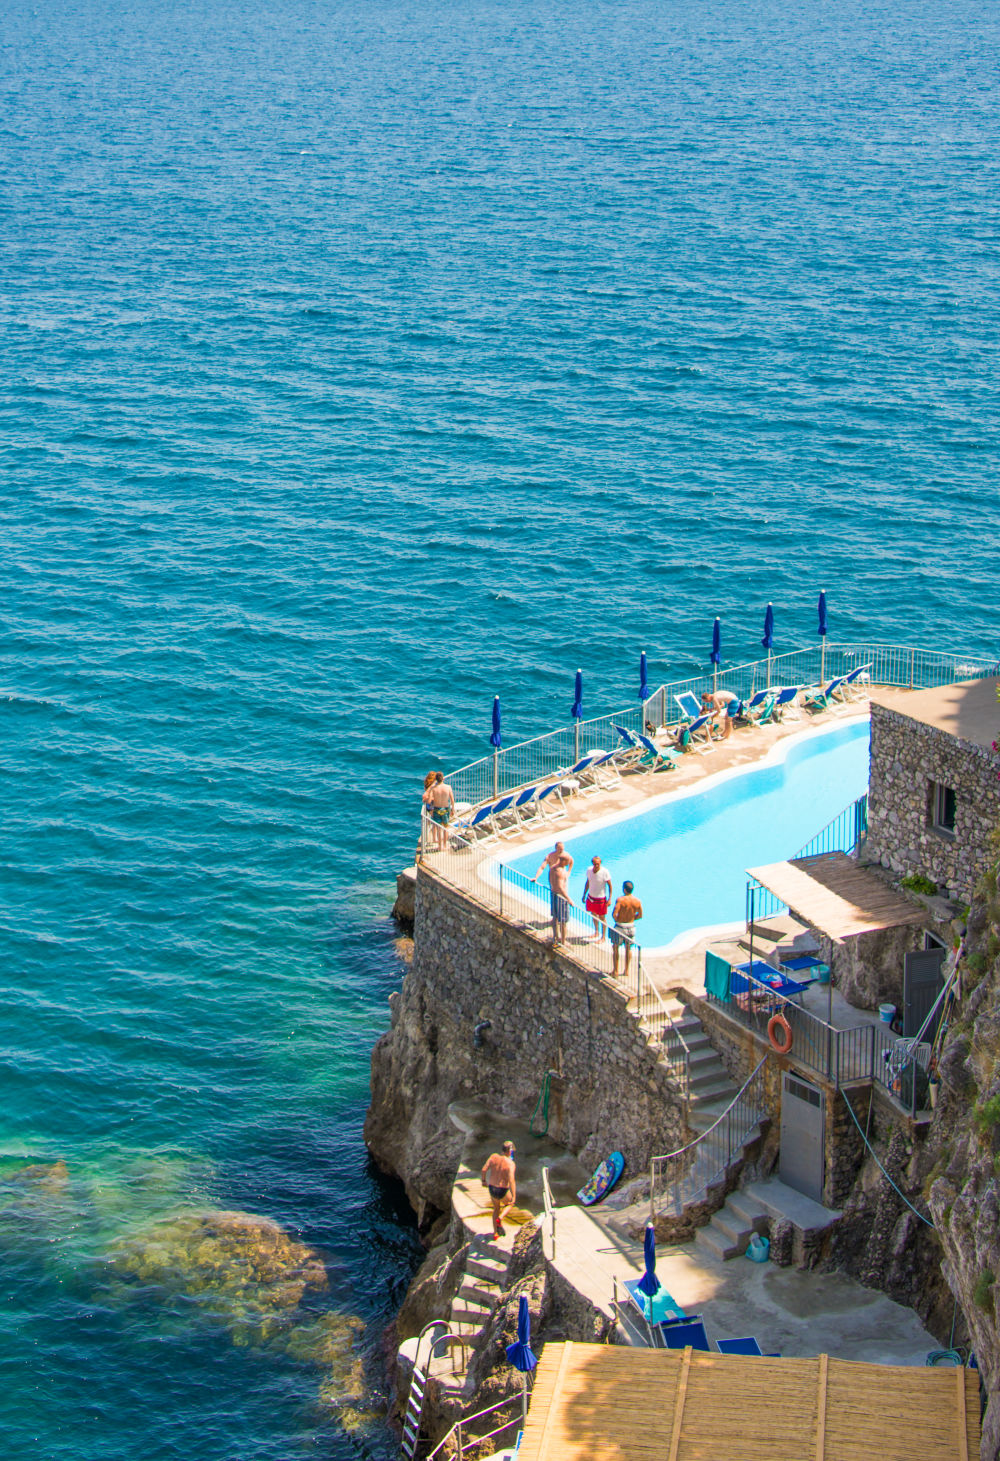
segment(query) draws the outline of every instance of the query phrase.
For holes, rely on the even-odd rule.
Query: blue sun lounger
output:
[[[661,748],[649,737],[639,733],[635,733],[636,740],[643,749],[644,754],[643,761],[648,761],[653,771],[675,769],[678,761],[677,753],[670,748]]]
[[[681,1350],[690,1347],[696,1350],[710,1352],[711,1348],[703,1320],[700,1315],[693,1315],[674,1321],[664,1321],[658,1326],[668,1349]]]
[[[750,1336],[738,1338],[717,1340],[717,1347],[720,1353],[725,1354],[745,1356],[762,1356],[763,1352],[757,1338]]]
[[[783,713],[787,714],[790,719],[801,719],[801,713],[796,703],[797,697],[805,687],[801,685],[782,687],[778,692],[774,707],[776,718],[780,719]]]
[[[804,707],[817,713],[827,709],[844,684],[845,677],[839,676],[833,679],[824,687],[813,687],[806,690],[804,698]]]
[[[683,1320],[686,1316],[683,1310],[662,1285],[656,1294],[650,1299],[639,1287],[640,1279],[624,1280],[624,1286],[633,1304],[648,1323],[655,1326],[667,1321]]]

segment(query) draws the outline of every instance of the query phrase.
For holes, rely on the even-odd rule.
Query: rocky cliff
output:
[[[965,1316],[988,1396],[981,1455],[984,1461],[995,1461],[1000,1453],[1000,1335],[997,1325],[1000,1269],[1000,976],[1000,838],[993,836],[989,866],[981,879],[971,906],[965,957],[961,969],[963,987],[958,1019],[952,1029],[940,1062],[941,1085],[932,1141],[935,1166],[931,1175],[929,1199],[944,1252],[944,1272]]]

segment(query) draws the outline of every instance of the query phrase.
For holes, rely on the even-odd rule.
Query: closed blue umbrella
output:
[[[818,633],[821,640],[821,674],[820,679],[821,683],[825,683],[825,640],[828,631],[826,598],[825,591],[820,591],[818,605]]]
[[[640,1291],[652,1299],[660,1289],[661,1285],[655,1273],[656,1249],[655,1230],[652,1223],[648,1223],[645,1230],[644,1243],[644,1254],[645,1270],[637,1285]]]
[[[711,660],[713,664],[713,690],[717,690],[718,669],[721,659],[721,619],[717,616],[714,621],[712,641]]]
[[[519,1297],[517,1328],[517,1341],[506,1348],[506,1356],[511,1365],[523,1374],[523,1419],[527,1417],[527,1374],[537,1365],[537,1359],[530,1347],[530,1313],[527,1296],[523,1293]]]
[[[771,653],[773,648],[774,616],[772,604],[769,602],[766,609],[764,628],[764,636],[761,642],[762,646],[768,651],[767,664],[767,687],[770,688],[771,678]]]
[[[583,715],[583,690],[582,673],[580,669],[576,671],[574,701],[570,712],[576,723],[575,728],[575,749],[574,762],[579,760],[579,723]]]
[[[490,744],[494,747],[493,766],[493,793],[495,799],[498,794],[498,767],[499,751],[502,745],[500,696],[495,696],[492,711],[492,732],[490,738]]]
[[[640,652],[640,678],[639,697],[641,702],[645,703],[649,697],[649,691],[647,673],[647,662],[645,650]]]

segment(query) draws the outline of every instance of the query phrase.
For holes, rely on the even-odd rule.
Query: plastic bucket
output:
[[[896,1013],[896,1007],[892,1004],[885,1003],[879,1005],[879,1015],[882,1022],[890,1025]]]
[[[755,1233],[751,1235],[745,1256],[752,1261],[759,1263],[767,1262],[769,1255],[769,1239]]]

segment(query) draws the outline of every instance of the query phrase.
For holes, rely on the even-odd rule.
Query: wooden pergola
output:
[[[840,851],[748,869],[748,874],[777,897],[801,922],[838,942],[867,933],[890,928],[924,923],[926,913],[888,885],[873,872],[859,865]]]
[[[549,1342],[540,1358],[518,1461],[752,1461],[977,1461],[980,1442],[979,1376],[976,1370],[854,1363],[821,1355],[814,1358],[752,1358],[711,1353]]]

